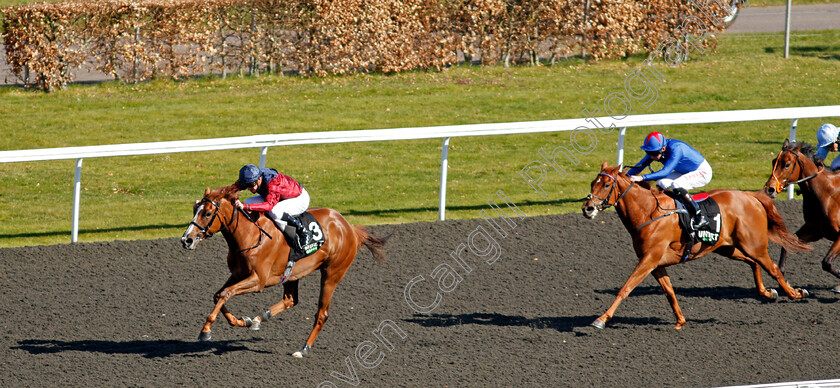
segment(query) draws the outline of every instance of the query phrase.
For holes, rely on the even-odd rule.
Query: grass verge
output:
[[[158,81],[135,85],[110,82],[92,85],[75,85],[52,94],[0,87],[0,150],[6,150],[208,138],[274,133],[387,128],[556,119],[583,117],[582,110],[600,108],[606,95],[622,91],[625,76],[641,66],[641,56],[592,64],[571,60],[549,67],[454,67],[441,72],[416,72],[392,75],[371,74],[324,78],[274,77],[220,79],[211,77],[180,82]],[[677,67],[658,66],[666,81],[657,84],[659,97],[649,107],[633,104],[632,114],[828,105],[839,104],[836,89],[840,58],[840,31],[820,31],[793,34],[790,59],[782,58],[783,34],[719,35],[717,48],[702,54],[692,51],[688,62]],[[300,180],[312,194],[312,205],[336,208],[355,225],[431,221],[437,218],[440,140],[428,140],[284,147],[270,148],[267,164]],[[157,238],[179,236],[191,218],[191,203],[200,197],[205,186],[215,187],[232,183],[241,164],[259,162],[259,149],[91,159],[83,162],[80,241]],[[518,175],[519,170],[539,157],[537,150],[569,145],[569,133],[453,138],[450,144],[446,218],[475,218],[500,189],[529,216],[580,211],[578,199],[584,197],[601,161],[615,162],[616,133],[599,135],[594,152],[580,156],[581,164],[569,169],[569,176],[549,175],[543,185],[550,195],[543,199]],[[0,247],[69,243],[74,161],[0,164]],[[788,134],[789,120],[628,129],[625,161],[632,164],[643,155],[637,146],[651,129],[690,142],[705,154],[716,174],[708,188],[758,189],[768,177],[771,160]],[[820,123],[840,121],[836,118],[799,120],[799,139],[812,140]]]

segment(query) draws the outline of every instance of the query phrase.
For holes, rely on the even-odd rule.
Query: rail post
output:
[[[265,146],[261,148],[260,157],[260,168],[265,168],[266,164],[266,160],[268,148],[268,146]]]
[[[72,221],[71,242],[74,243],[78,241],[79,219],[80,196],[81,186],[81,180],[82,158],[78,158],[76,161],[74,179],[74,191],[73,200]]]
[[[789,139],[792,142],[796,141],[796,129],[798,121],[796,118],[791,120],[791,126],[790,130]],[[788,200],[793,199],[794,195],[794,186],[789,184],[788,189]]]
[[[621,166],[623,165],[624,149],[624,143],[626,132],[626,127],[622,127],[619,132],[617,151],[616,165]]]
[[[445,218],[446,194],[447,173],[448,165],[448,148],[450,139],[449,137],[445,137],[442,144],[441,159],[440,184],[439,197],[439,220],[443,221]]]

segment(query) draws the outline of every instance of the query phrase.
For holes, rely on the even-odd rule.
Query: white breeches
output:
[[[676,172],[672,172],[668,176],[657,181],[657,186],[664,190],[681,188],[686,190],[686,191],[702,187],[709,183],[713,174],[712,169],[708,162],[704,160],[697,170],[684,174]]]
[[[282,200],[275,205],[272,209],[272,213],[276,215],[281,227],[285,227],[287,223],[282,218],[284,212],[294,216],[301,214],[309,208],[310,201],[310,197],[306,189],[302,188],[301,196],[294,198]],[[265,198],[258,194],[245,200],[243,204],[252,204],[265,202]]]

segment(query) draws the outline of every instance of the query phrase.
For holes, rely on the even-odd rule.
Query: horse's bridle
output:
[[[794,181],[790,181],[790,178],[793,174],[795,168],[799,167],[800,171],[804,171],[799,160],[800,153],[787,149],[783,149],[775,160],[772,172],[772,176],[776,181],[776,192],[782,192],[786,186],[799,183],[804,182],[813,178],[823,171],[823,167],[820,167],[816,173],[801,179]],[[795,154],[795,163],[789,174],[783,181],[776,177],[776,168],[781,157],[785,152],[789,152]]]
[[[213,205],[215,209],[212,215],[210,222],[208,222],[206,226],[202,226],[195,222],[195,218],[191,221],[189,225],[193,225],[199,229],[204,235],[201,239],[207,239],[211,237],[214,233],[209,232],[209,229],[219,214],[220,204],[219,202],[214,202],[209,198],[205,196],[199,203],[207,202]],[[230,224],[223,221],[222,228],[226,228]],[[204,209],[199,208],[196,213],[196,214]]]
[[[589,200],[594,198],[602,201],[595,206],[597,211],[601,212],[609,208],[609,207],[616,206],[620,199],[628,193],[632,188],[635,183],[632,180],[630,186],[623,192],[622,192],[612,204],[609,204],[609,199],[612,195],[614,190],[617,185],[617,178],[613,176],[602,172],[597,175],[609,177],[612,181],[606,198],[602,198],[590,192],[584,200]]]
[[[206,196],[198,203],[208,202],[214,206],[215,208],[211,219],[206,226],[202,226],[195,222],[195,218],[189,223],[199,229],[204,235],[201,239],[209,239],[214,233],[208,232],[210,227],[214,222],[217,216],[219,216],[220,204],[219,202],[215,202]],[[250,216],[241,209],[234,206],[234,211],[238,211],[242,212],[248,220],[255,224],[260,231],[259,241],[253,246],[248,248],[240,249],[239,252],[242,252],[253,249],[261,245],[263,233],[272,240],[271,235],[267,232],[255,221],[250,218]],[[233,216],[230,221],[225,220],[222,214],[222,227],[218,230],[225,229],[230,230],[230,227],[233,222],[234,218]]]

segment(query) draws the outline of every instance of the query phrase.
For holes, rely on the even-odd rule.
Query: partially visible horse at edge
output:
[[[617,214],[632,238],[633,247],[639,261],[606,313],[597,318],[591,325],[600,329],[604,328],[606,322],[613,317],[619,305],[648,274],[652,273],[664,291],[677,320],[675,329],[681,329],[687,322],[678,304],[666,267],[681,263],[683,250],[690,241],[678,225],[678,216],[666,214],[675,208],[675,201],[665,194],[652,191],[648,182],[634,184],[619,166],[609,166],[604,162],[600,171],[592,182],[590,194],[584,199],[582,210],[584,217],[591,219],[609,207],[615,206]],[[761,268],[767,271],[780,285],[788,296],[794,300],[809,296],[806,290],[794,289],[788,284],[779,268],[771,259],[768,252],[768,239],[789,249],[806,250],[811,249],[789,233],[772,199],[763,192],[748,192],[733,190],[712,190],[707,193],[717,202],[720,209],[722,225],[718,241],[713,245],[699,243],[693,244],[689,260],[697,259],[712,252],[747,263],[751,266],[759,295],[768,298],[776,298],[775,290],[766,289],[762,281]]]
[[[773,160],[773,169],[764,187],[770,196],[774,197],[790,184],[798,184],[803,198],[803,215],[805,223],[794,233],[798,238],[807,243],[818,241],[824,238],[834,242],[822,261],[822,269],[840,279],[840,267],[835,263],[840,254],[840,175],[827,171],[821,161],[814,159],[815,147],[807,143],[791,142],[786,138],[779,154]],[[788,252],[783,247],[778,264],[783,272]],[[832,292],[840,293],[840,285],[833,287]]]
[[[325,243],[318,251],[295,262],[292,273],[283,284],[283,297],[281,301],[267,309],[254,318],[246,317],[239,319],[227,310],[225,304],[231,297],[242,294],[257,292],[280,283],[287,265],[290,249],[283,235],[267,217],[259,217],[255,222],[246,212],[235,207],[234,203],[239,197],[239,190],[233,185],[211,190],[207,188],[202,199],[197,203],[193,219],[181,239],[184,248],[192,250],[201,240],[209,238],[220,230],[228,245],[227,262],[231,275],[214,297],[215,307],[208,316],[199,336],[202,341],[211,339],[211,326],[221,311],[230,325],[258,330],[260,323],[281,312],[298,304],[298,280],[316,270],[321,270],[321,286],[314,326],[302,349],[291,355],[299,358],[307,355],[329,315],[329,308],[335,288],[340,283],[357,254],[358,249],[364,244],[371,252],[374,259],[381,262],[385,260],[384,246],[388,237],[380,239],[373,236],[363,227],[351,225],[338,211],[327,208],[313,208],[308,210],[319,222],[325,237]]]

